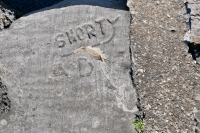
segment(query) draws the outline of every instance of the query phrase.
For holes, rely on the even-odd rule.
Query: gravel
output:
[[[199,82],[199,78],[200,66],[194,62],[192,55],[188,51],[188,47],[184,42],[184,35],[189,29],[186,9],[184,1],[170,0],[164,0],[160,1],[152,0],[137,0],[131,1],[127,1],[132,15],[131,28],[131,37],[133,58],[138,70],[142,70],[136,74],[135,81],[140,100],[140,107],[145,114],[145,125],[144,132],[149,133],[193,133],[197,124],[194,117],[195,97],[195,89]]]

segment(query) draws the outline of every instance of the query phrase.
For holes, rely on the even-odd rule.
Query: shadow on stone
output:
[[[191,9],[188,7],[188,3],[186,1],[185,5],[187,14],[190,14],[191,13]],[[191,17],[189,17],[189,22],[188,23],[191,31],[192,24],[191,21]]]
[[[126,5],[127,0],[63,0],[65,1],[59,0],[42,0],[38,1],[32,0],[2,0],[3,2],[15,10],[18,11],[24,15],[26,14],[27,15],[41,11],[48,10],[56,8],[60,8],[75,5],[88,5],[99,6],[109,8],[111,8],[123,10],[128,10],[128,8]]]
[[[189,43],[188,47],[189,47],[188,53],[191,53],[192,56],[195,61],[197,61],[198,65],[200,62],[200,45],[198,44],[195,45],[194,43]]]

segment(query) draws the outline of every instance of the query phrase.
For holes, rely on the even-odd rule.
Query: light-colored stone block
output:
[[[8,87],[8,93],[11,103],[11,112],[1,115],[1,123],[0,128],[2,133],[62,133],[128,133],[135,132],[132,123],[137,110],[136,103],[136,95],[131,78],[132,65],[131,63],[129,34],[130,16],[129,12],[125,11],[105,8],[94,6],[80,6],[72,6],[60,9],[54,9],[36,13],[19,19],[14,22],[9,29],[5,30],[0,33],[0,75],[3,83]],[[106,58],[103,62],[84,53],[74,53],[75,50],[88,46],[92,46],[95,50],[100,49]]]

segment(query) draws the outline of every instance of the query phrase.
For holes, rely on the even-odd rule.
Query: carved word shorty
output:
[[[95,27],[95,25],[91,23],[85,23],[84,25],[80,25],[74,28],[75,29],[70,29],[68,30],[64,33],[60,33],[56,36],[55,40],[56,44],[58,44],[59,47],[62,47],[67,44],[67,43],[72,44],[78,41],[82,41],[86,39],[86,38],[91,39],[93,37],[97,37],[97,33]],[[107,19],[103,17],[101,18],[95,19],[95,24],[98,24],[101,30],[101,33],[99,34],[105,35],[105,31],[106,31],[105,27],[104,27],[106,23],[110,25],[111,25],[112,29],[111,35],[109,37],[102,41],[98,43],[93,45],[93,46],[97,46],[101,44],[105,44],[108,43],[114,38],[115,34],[115,29],[114,25],[119,19],[119,17],[113,18],[112,19],[110,18]]]

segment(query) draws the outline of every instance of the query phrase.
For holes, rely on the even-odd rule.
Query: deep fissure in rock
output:
[[[137,84],[135,80],[136,74],[137,76],[137,70],[135,73],[133,69],[135,68],[134,64],[133,63],[133,53],[131,48],[131,44],[132,44],[130,40],[130,48],[129,46],[130,58],[131,66],[130,71],[130,75],[133,86],[134,87],[135,87],[136,94],[137,98],[137,102],[136,104],[139,111],[137,115],[136,113],[136,119],[142,120],[145,119],[145,113],[143,111],[141,104],[141,100],[138,88],[137,89]],[[132,19],[133,19],[131,15],[130,24],[131,24]],[[129,36],[130,38],[132,37],[130,36]]]

